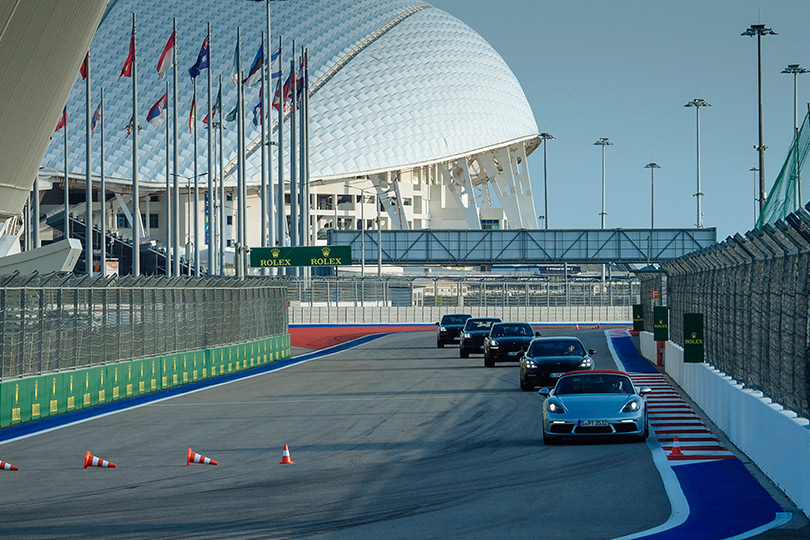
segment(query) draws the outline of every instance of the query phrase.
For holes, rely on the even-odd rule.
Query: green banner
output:
[[[352,264],[351,251],[351,246],[317,246],[315,247],[285,247],[251,248],[250,255],[250,266],[255,268],[318,266],[336,266]]]
[[[669,339],[668,330],[668,308],[665,306],[657,306],[653,308],[654,314],[654,327],[653,332],[654,341],[666,341]]]
[[[704,346],[704,337],[703,314],[693,314],[685,313],[684,318],[683,330],[684,332],[684,363],[701,363],[705,361]]]
[[[635,304],[632,306],[633,318],[633,331],[644,331],[644,327],[643,304]]]

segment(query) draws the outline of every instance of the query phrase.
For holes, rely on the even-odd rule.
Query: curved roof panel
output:
[[[310,58],[310,176],[348,176],[373,170],[394,169],[416,163],[428,162],[535,135],[539,132],[522,89],[507,65],[485,40],[458,19],[426,4],[408,0],[301,0],[272,3],[272,48],[276,50],[279,34],[284,38],[285,56],[289,62],[292,39],[308,47]],[[194,63],[211,19],[213,76],[223,76],[223,108],[226,113],[236,105],[236,89],[231,80],[237,26],[241,27],[243,66],[247,69],[257,50],[265,24],[265,4],[233,0],[217,2],[215,8],[200,10],[194,0],[119,0],[107,11],[91,46],[94,109],[102,85],[105,89],[105,126],[106,175],[124,179],[131,178],[132,147],[125,130],[131,116],[132,79],[118,77],[127,53],[133,11],[137,15],[139,131],[139,178],[165,181],[165,125],[155,128],[144,120],[149,109],[166,91],[166,81],[159,80],[155,66],[172,29],[172,16],[178,18],[178,83],[179,175],[193,176],[193,140],[187,125],[193,87],[187,69]],[[69,168],[72,172],[84,171],[85,82],[77,77],[68,105],[70,123]],[[64,161],[61,137],[54,137],[43,162],[44,169],[62,170]],[[258,87],[246,90],[246,137],[256,140],[260,130],[250,122],[251,111],[258,102]],[[226,124],[224,156],[228,163],[236,154],[236,123]],[[202,122],[198,123],[199,171],[207,171],[207,138]],[[207,105],[207,71],[198,78],[198,119],[203,119]],[[258,179],[259,154],[253,154],[247,168],[249,178]],[[94,173],[98,173],[98,130],[94,138]]]

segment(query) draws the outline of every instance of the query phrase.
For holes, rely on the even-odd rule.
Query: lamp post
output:
[[[602,207],[600,215],[601,217],[601,229],[605,229],[606,217],[606,193],[605,170],[605,146],[614,144],[607,139],[609,138],[603,137],[597,140],[594,144],[602,147]],[[601,270],[602,293],[605,289],[605,265],[602,263]]]
[[[696,110],[696,150],[697,184],[695,196],[697,200],[696,207],[697,214],[696,223],[696,228],[703,228],[701,201],[703,195],[701,187],[700,147],[700,121],[699,112],[701,107],[712,106],[703,99],[695,98],[683,106],[688,107],[694,107]]]
[[[757,189],[758,185],[757,178],[757,172],[760,170],[756,167],[752,167],[752,168],[748,170],[754,173],[754,226],[756,226],[757,220],[757,208],[758,204]]]
[[[656,163],[650,162],[643,167],[650,169],[651,177],[651,229],[654,229],[654,170],[662,168]]]
[[[797,97],[797,75],[810,72],[809,70],[797,64],[790,64],[780,73],[793,75],[794,105],[794,160],[796,205],[797,211],[801,206],[801,193],[800,174],[798,154],[799,150],[798,143],[798,134]]]
[[[759,154],[759,207],[761,212],[766,201],[765,191],[764,160],[764,152],[767,147],[763,141],[763,120],[762,97],[761,56],[761,37],[764,35],[779,35],[763,24],[756,25],[752,25],[741,34],[742,36],[757,37],[757,59],[758,65],[757,76],[758,98],[758,127],[759,131],[758,138],[759,143],[755,148]]]
[[[548,217],[549,213],[548,202],[548,188],[547,165],[547,148],[549,140],[555,140],[555,137],[548,133],[542,133],[538,136],[543,140],[544,156],[544,220],[544,228],[548,230]]]

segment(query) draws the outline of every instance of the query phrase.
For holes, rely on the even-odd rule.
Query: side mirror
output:
[[[436,326],[440,326],[440,323],[438,322],[435,323]]]
[[[592,349],[588,349],[588,355],[595,355],[597,351],[595,350],[597,349],[590,348]]]
[[[548,397],[550,394],[550,389],[548,388],[541,388],[540,390],[539,388],[538,394],[544,397]]]
[[[536,331],[535,333],[535,337],[541,337],[542,334],[541,333]]]
[[[642,387],[638,389],[638,393],[640,396],[644,396],[648,394],[652,391],[650,387]]]

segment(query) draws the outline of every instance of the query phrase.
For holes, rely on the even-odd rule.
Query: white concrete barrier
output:
[[[787,410],[759,392],[751,390],[706,363],[696,364],[686,364],[683,360],[683,348],[671,342],[667,342],[664,364],[665,370],[673,379],[725,434],[729,440],[748,456],[806,515],[810,516],[810,421],[798,417],[795,412]],[[655,351],[651,332],[641,332],[640,339],[642,354],[649,359],[654,358]]]

